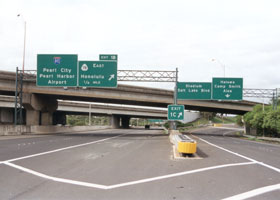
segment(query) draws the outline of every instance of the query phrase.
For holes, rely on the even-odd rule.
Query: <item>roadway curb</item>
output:
[[[52,134],[56,134],[74,132],[78,132],[91,131],[107,129],[111,129],[111,126],[28,126],[20,125],[16,126],[12,125],[7,125],[3,126],[0,126],[0,136],[10,136],[29,135],[37,135]]]
[[[267,137],[259,136],[247,135],[243,135],[243,136],[248,138],[261,140],[269,142],[275,142],[280,143],[280,138],[275,138]]]

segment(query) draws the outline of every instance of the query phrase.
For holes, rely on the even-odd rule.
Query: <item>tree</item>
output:
[[[264,118],[263,128],[270,130],[273,134],[274,136],[278,136],[278,135],[280,132],[280,109],[276,110],[271,110],[268,112],[266,114]]]
[[[237,115],[235,119],[237,125],[241,126],[245,125],[244,124],[242,120],[242,116],[241,115]]]
[[[260,131],[264,130],[265,135],[280,136],[280,105],[279,105],[277,110],[273,110],[271,105],[267,106],[257,105],[253,108],[253,111],[249,112],[244,115],[244,120],[247,126],[251,128],[256,128],[260,133]]]

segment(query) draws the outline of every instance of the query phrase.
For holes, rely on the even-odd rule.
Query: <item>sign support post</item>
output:
[[[177,105],[178,101],[177,103],[177,93],[178,87],[177,89],[178,85],[177,82],[178,84],[178,68],[176,68],[176,78],[175,82],[174,95],[174,105]],[[172,129],[175,130],[177,129],[177,122],[175,121],[173,121],[173,125]]]

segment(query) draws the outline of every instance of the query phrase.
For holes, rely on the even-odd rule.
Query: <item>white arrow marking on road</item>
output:
[[[228,98],[231,96],[228,94],[224,95]]]
[[[111,74],[108,80],[110,81],[115,78],[115,75],[113,74]]]

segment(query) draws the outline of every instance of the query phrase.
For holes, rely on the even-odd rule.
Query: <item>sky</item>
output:
[[[211,82],[213,77],[223,77],[225,68],[226,77],[242,77],[244,88],[262,88],[271,89],[280,88],[280,0],[274,0],[124,0],[0,0],[0,70],[15,71],[17,67],[22,68],[23,53],[24,21],[26,22],[26,44],[25,69],[36,70],[36,62],[37,54],[78,54],[78,60],[98,60],[99,54],[118,54],[118,70],[162,70],[173,71],[179,68],[179,82]],[[124,83],[171,89],[175,86],[172,83]]]

